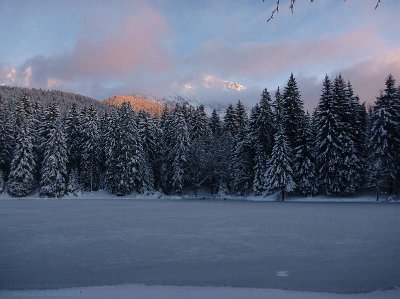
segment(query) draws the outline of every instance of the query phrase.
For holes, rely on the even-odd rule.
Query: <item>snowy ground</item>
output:
[[[337,203],[213,201],[147,200],[123,199],[87,199],[83,200],[55,199],[0,200],[0,290],[0,298],[19,298],[42,297],[44,293],[51,296],[93,298],[101,298],[98,293],[114,292],[116,298],[127,297],[132,291],[141,298],[211,298],[214,293],[216,298],[262,298],[267,295],[276,298],[291,298],[303,295],[307,298],[350,298],[347,296],[283,291],[270,289],[333,293],[375,292],[369,294],[351,295],[352,298],[400,298],[399,290],[383,291],[400,286],[400,203]],[[71,289],[27,292],[11,292],[5,290],[73,288]],[[80,288],[75,287],[113,285],[134,284],[114,287]],[[137,284],[173,286],[180,287],[145,287]],[[209,286],[204,288],[190,288],[181,286]],[[157,296],[157,292],[166,296],[170,297]]]
[[[368,293],[354,294],[340,294],[292,291],[271,289],[237,288],[216,287],[154,286],[132,285],[119,285],[117,286],[83,287],[54,290],[14,291],[0,291],[0,298],[7,298],[18,299],[27,298],[31,299],[54,298],[72,298],[95,299],[117,298],[120,299],[268,299],[351,299],[398,299],[400,295],[400,289],[384,291],[376,291]]]

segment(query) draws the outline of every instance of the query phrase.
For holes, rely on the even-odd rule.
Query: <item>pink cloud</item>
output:
[[[112,79],[121,79],[138,70],[157,72],[167,69],[172,64],[172,57],[166,45],[167,39],[173,36],[172,30],[162,14],[146,6],[138,13],[122,21],[113,32],[100,39],[92,40],[90,36],[80,38],[73,50],[63,54],[49,57],[37,56],[26,61],[23,67],[32,67],[33,77],[39,86],[43,86],[49,78],[66,81],[70,80],[103,78]],[[106,18],[103,22],[107,22]]]
[[[332,65],[354,63],[355,60],[362,58],[378,51],[383,48],[383,44],[376,36],[370,28],[366,28],[337,36],[297,42],[263,43],[247,43],[239,45],[231,45],[219,42],[213,42],[202,46],[194,56],[187,60],[195,68],[201,66],[203,71],[217,73],[223,76],[244,76],[252,78],[260,78],[272,75],[276,75],[276,72],[285,73],[293,71],[302,68],[307,68],[311,65],[326,69],[328,72]]]

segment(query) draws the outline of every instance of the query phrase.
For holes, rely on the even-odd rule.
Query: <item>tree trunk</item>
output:
[[[281,191],[282,195],[282,202],[284,202],[285,196],[285,190],[284,189]]]

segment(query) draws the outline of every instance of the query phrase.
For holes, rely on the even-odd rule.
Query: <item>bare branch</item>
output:
[[[289,5],[292,14],[293,14],[293,10],[294,6],[296,0],[290,0],[290,7]]]
[[[279,8],[280,0],[277,0],[276,7],[272,12],[271,15],[267,20],[267,22],[268,22],[273,19],[274,15],[274,14],[279,12]],[[264,0],[263,1],[264,3]]]
[[[272,11],[271,16],[267,19],[267,23],[268,22],[273,19],[274,15],[277,13],[279,13],[279,10],[280,0],[277,0],[275,9]],[[296,0],[290,0],[290,3],[289,8],[293,14],[294,7]],[[381,2],[381,0],[377,0],[375,7],[376,10],[379,6]],[[315,0],[310,0],[311,3],[315,2],[313,1]],[[265,2],[265,0],[262,1]],[[347,0],[343,0],[345,1]]]

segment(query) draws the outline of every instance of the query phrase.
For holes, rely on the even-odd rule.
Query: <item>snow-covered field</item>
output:
[[[40,298],[44,296],[95,298],[111,297],[118,298],[229,298],[300,298],[400,298],[400,290],[389,290],[400,286],[400,203],[336,203],[215,201],[143,200],[121,199],[54,199],[0,200],[0,290],[0,298]],[[26,291],[8,291],[13,290],[54,289],[67,288],[60,290]],[[340,295],[331,293],[364,293],[349,295]],[[81,288],[87,286],[111,286],[107,287]]]
[[[72,298],[95,299],[117,298],[120,299],[214,299],[264,299],[268,298],[273,299],[374,299],[398,299],[400,294],[400,289],[384,291],[376,291],[368,293],[350,294],[340,294],[309,292],[290,291],[286,290],[270,289],[211,287],[161,286],[125,285],[120,285],[116,286],[84,287],[54,290],[0,291],[0,298],[8,298],[17,299],[28,298],[32,299],[53,298]]]

